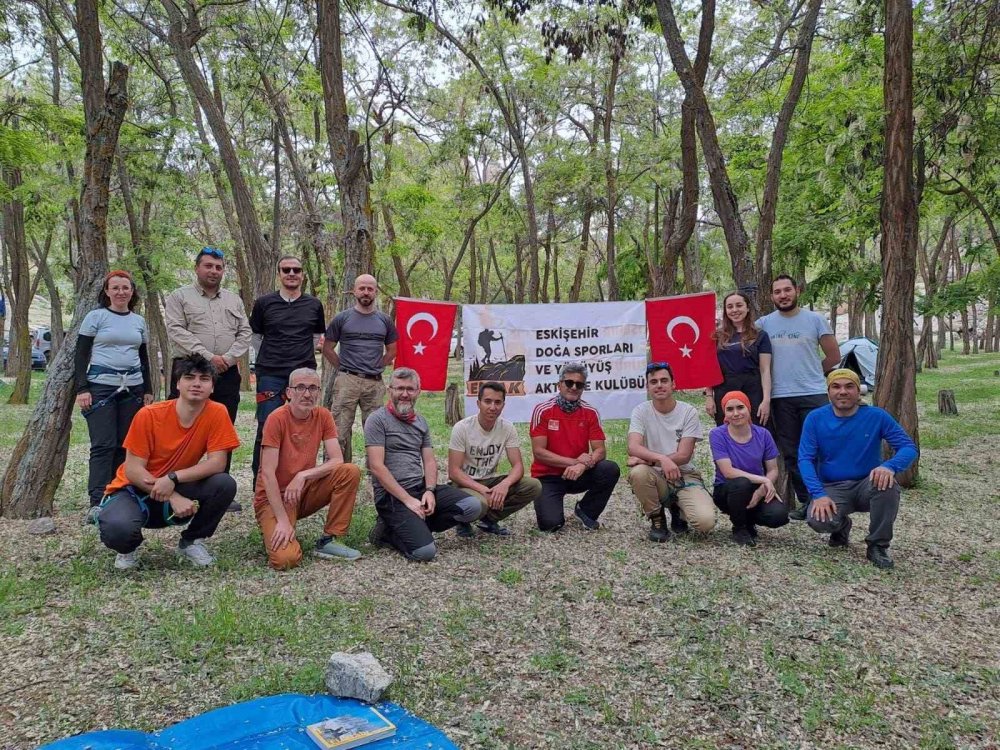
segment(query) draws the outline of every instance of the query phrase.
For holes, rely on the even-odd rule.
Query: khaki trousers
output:
[[[649,465],[638,465],[630,469],[628,480],[644,514],[648,517],[655,515],[665,506],[676,504],[683,518],[698,532],[707,533],[714,528],[716,521],[715,505],[712,497],[705,488],[701,475],[698,471],[684,472],[679,480],[669,481],[659,472]]]
[[[499,510],[489,509],[484,517],[497,522],[512,515],[519,510],[535,501],[542,494],[542,486],[539,480],[531,477],[523,477],[518,482],[511,486],[505,499],[503,507]],[[506,477],[502,475],[477,481],[486,486],[492,488]],[[461,488],[465,491],[481,500],[484,506],[488,508],[487,499],[478,493],[466,488]]]
[[[340,370],[336,376],[333,386],[333,398],[331,409],[337,428],[339,441],[345,462],[352,463],[352,447],[351,443],[354,420],[358,406],[360,405],[362,414],[362,427],[370,414],[385,404],[386,388],[381,379],[377,380],[366,379]]]

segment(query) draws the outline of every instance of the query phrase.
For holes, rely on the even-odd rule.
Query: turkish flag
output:
[[[715,328],[716,295],[713,291],[672,297],[646,300],[646,318],[652,361],[664,361],[670,364],[674,375],[676,389],[711,387],[720,384],[723,379],[716,352],[716,343],[712,335]]]
[[[399,336],[395,361],[395,367],[408,367],[417,371],[420,377],[422,391],[442,391],[446,389],[448,363],[452,333],[458,304],[396,297],[396,324]]]

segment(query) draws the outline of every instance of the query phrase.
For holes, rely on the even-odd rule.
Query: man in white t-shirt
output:
[[[506,390],[501,382],[485,382],[480,385],[477,400],[479,412],[454,424],[449,445],[448,476],[453,485],[475,492],[490,509],[476,525],[483,531],[500,536],[511,536],[511,531],[498,522],[533,502],[541,495],[542,487],[538,479],[525,477],[519,437],[513,424],[500,416],[505,405]],[[457,535],[468,538],[476,535],[471,523],[460,523],[456,528]],[[501,459],[505,454],[511,466],[511,471],[506,475],[499,474],[498,470]]]
[[[667,362],[653,362],[646,367],[647,390],[651,399],[638,405],[631,414],[628,438],[628,480],[644,514],[650,519],[649,540],[656,542],[670,541],[673,533],[685,533],[691,527],[706,534],[714,528],[716,520],[714,503],[703,482],[701,475],[691,462],[696,442],[704,438],[697,408],[674,399],[674,373]],[[671,530],[667,529],[664,508],[671,512]]]

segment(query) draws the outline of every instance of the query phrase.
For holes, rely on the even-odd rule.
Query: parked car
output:
[[[38,348],[33,345],[31,353],[32,361],[32,369],[39,370],[45,370],[47,366],[47,360],[45,354]],[[4,370],[6,369],[8,360],[9,344],[9,337],[5,335],[2,351],[2,365]]]
[[[51,331],[49,327],[42,327],[35,329],[32,333],[32,346],[38,348],[43,354],[47,362],[51,358],[52,344]]]

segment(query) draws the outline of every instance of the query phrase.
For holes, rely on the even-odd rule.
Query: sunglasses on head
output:
[[[672,369],[669,363],[664,361],[662,362],[652,362],[647,365],[645,371],[647,375],[658,370],[665,369],[673,376]]]
[[[281,267],[280,269],[281,273],[288,275],[299,274],[303,271],[302,267]]]
[[[563,385],[568,388],[577,390],[581,390],[585,389],[586,383],[583,381],[578,381],[570,379],[565,379],[561,381]]]
[[[209,256],[220,260],[224,260],[224,252],[216,248],[209,247],[205,247],[199,252],[199,256]]]

